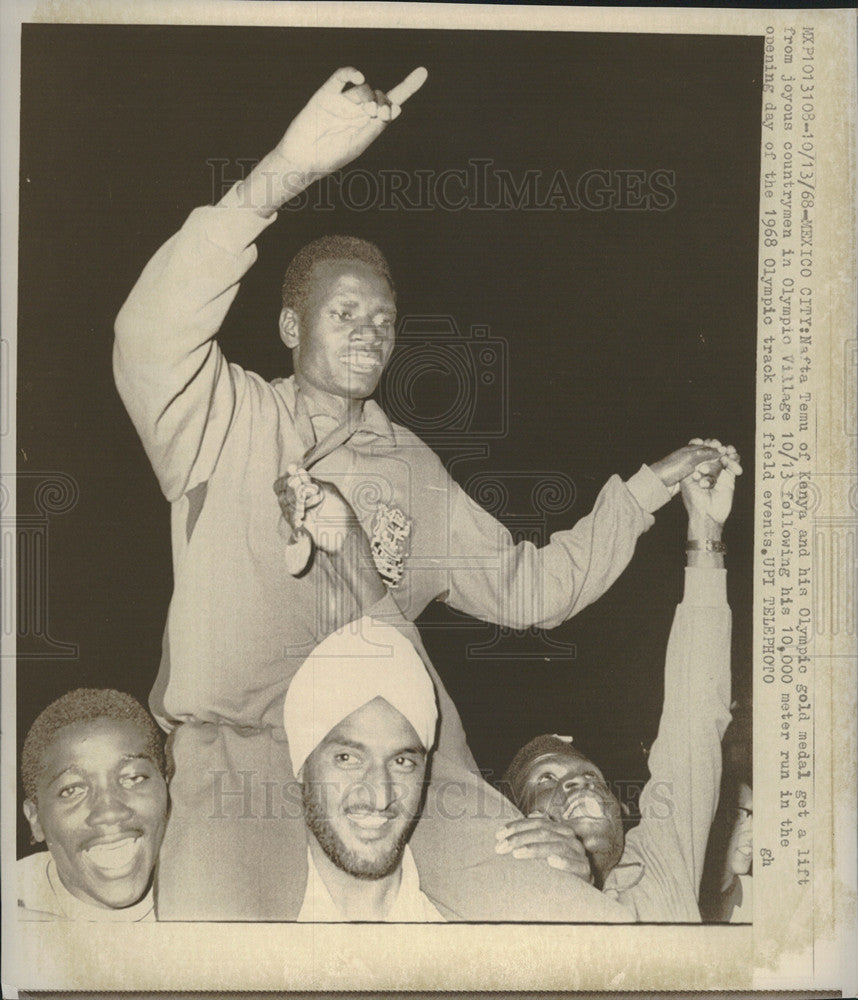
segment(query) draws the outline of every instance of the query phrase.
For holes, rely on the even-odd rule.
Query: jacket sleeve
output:
[[[116,319],[113,364],[118,391],[138,432],[167,499],[174,501],[212,475],[247,375],[237,366],[228,364],[214,339],[239,288],[239,281],[256,260],[255,239],[277,216],[264,220],[247,207],[217,206],[194,209],[179,232],[160,248],[146,266]]]
[[[726,601],[726,569],[686,568],[685,597],[677,609],[667,649],[664,704],[657,737],[649,756],[650,778],[640,797],[641,822],[628,836],[627,843],[645,864],[650,877],[663,883],[662,891],[669,898],[684,889],[693,901],[698,895],[708,837],[718,800],[722,765],[721,741],[730,719],[730,686],[731,613]]]
[[[553,533],[547,545],[539,547],[526,540],[515,544],[508,530],[453,483],[449,513],[450,550],[453,560],[446,603],[485,621],[517,629],[532,627],[552,628],[569,619],[606,592],[629,563],[638,537],[655,522],[651,514],[670,499],[670,493],[648,466],[644,466],[626,484],[617,476],[611,477],[598,496],[592,511],[568,530]]]

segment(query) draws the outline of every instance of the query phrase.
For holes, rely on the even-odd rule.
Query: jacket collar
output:
[[[335,421],[325,415],[312,412],[305,395],[300,392],[293,375],[281,383],[287,396],[287,400],[295,418],[297,429],[308,448],[325,436],[335,427]],[[360,419],[354,428],[351,437],[378,437],[393,445],[396,439],[395,430],[390,420],[375,400],[367,399],[362,407]]]

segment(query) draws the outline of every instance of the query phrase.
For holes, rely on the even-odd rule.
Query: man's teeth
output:
[[[365,352],[352,352],[347,357],[348,363],[352,366],[369,370],[378,366],[380,362],[376,355]]]
[[[358,826],[364,829],[379,829],[388,821],[388,817],[380,814],[369,814],[351,813],[349,819]]]
[[[107,870],[116,870],[124,867],[131,863],[136,854],[138,846],[138,837],[130,836],[120,840],[108,843],[94,845],[84,851],[90,860],[98,867]]]
[[[605,815],[601,800],[596,796],[589,793],[579,793],[574,796],[565,809],[563,815],[563,819],[580,818],[600,818]]]

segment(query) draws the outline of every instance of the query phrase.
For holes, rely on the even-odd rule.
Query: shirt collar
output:
[[[154,909],[153,892],[151,887],[145,896],[135,904],[122,908],[101,907],[76,898],[63,884],[59,876],[52,856],[46,866],[46,876],[61,911],[66,917],[73,920],[95,922],[135,922],[147,919],[154,919]]]
[[[363,413],[363,418],[361,430],[365,430],[389,440],[391,444],[395,443],[395,432],[392,423],[377,402],[371,398],[364,402]]]
[[[325,419],[325,415],[312,412],[304,395],[300,393],[293,375],[282,383],[289,388],[292,407],[299,430],[308,447],[332,430],[336,423],[330,418]],[[355,435],[367,434],[385,439],[391,444],[395,444],[395,430],[390,420],[375,400],[367,399],[362,408],[361,417],[354,431]],[[314,432],[314,427],[322,427],[322,433]]]
[[[385,918],[386,922],[416,922],[437,921],[444,920],[420,889],[419,874],[410,847],[406,844],[401,861],[401,878],[397,894]],[[343,922],[345,919],[333,900],[314,863],[309,845],[307,851],[308,871],[307,884],[303,903],[297,921],[302,922]]]

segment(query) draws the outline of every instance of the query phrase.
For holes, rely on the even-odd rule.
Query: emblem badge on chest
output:
[[[404,560],[408,553],[408,541],[411,531],[412,522],[401,509],[379,502],[372,520],[370,544],[375,566],[388,588],[395,588],[400,582],[403,574]]]

